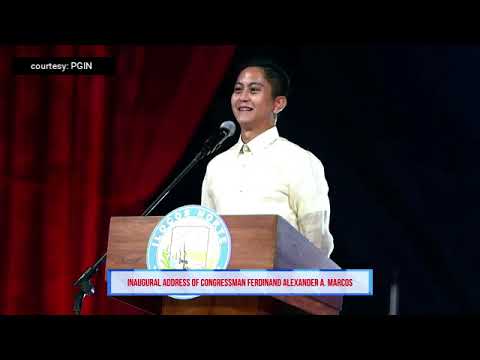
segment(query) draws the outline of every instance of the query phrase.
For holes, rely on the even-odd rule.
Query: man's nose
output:
[[[240,93],[239,98],[241,101],[245,101],[249,100],[249,95],[248,90],[245,90]]]

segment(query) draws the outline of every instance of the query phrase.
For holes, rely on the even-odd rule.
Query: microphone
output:
[[[207,140],[204,144],[202,148],[201,152],[205,157],[215,152],[223,143],[226,139],[230,137],[235,133],[236,127],[235,123],[232,121],[224,121],[220,126],[217,132],[209,138]]]

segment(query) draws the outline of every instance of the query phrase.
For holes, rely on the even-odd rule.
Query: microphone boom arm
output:
[[[235,125],[232,121],[223,122],[220,127],[222,131],[221,139],[216,141],[212,138],[208,139],[203,146],[201,150],[187,166],[165,189],[143,212],[140,216],[148,216],[179,182],[199,161],[215,152],[223,143],[223,142],[235,132]],[[100,266],[106,259],[108,253],[105,253],[76,280],[73,285],[80,288],[74,299],[73,311],[75,315],[80,315],[83,301],[86,296],[94,294],[95,289],[91,282],[92,276],[97,273]]]

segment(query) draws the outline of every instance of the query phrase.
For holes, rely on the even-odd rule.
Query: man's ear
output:
[[[284,96],[277,96],[274,101],[273,111],[276,115],[277,114],[283,110],[287,105],[287,98]]]

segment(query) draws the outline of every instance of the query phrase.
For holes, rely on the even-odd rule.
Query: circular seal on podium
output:
[[[197,205],[188,205],[173,210],[161,219],[150,235],[146,256],[148,269],[157,270],[179,269],[190,270],[221,269],[226,269],[229,263],[231,252],[231,239],[229,231],[224,221],[216,212],[209,208]],[[192,299],[199,295],[169,295],[176,299]]]

